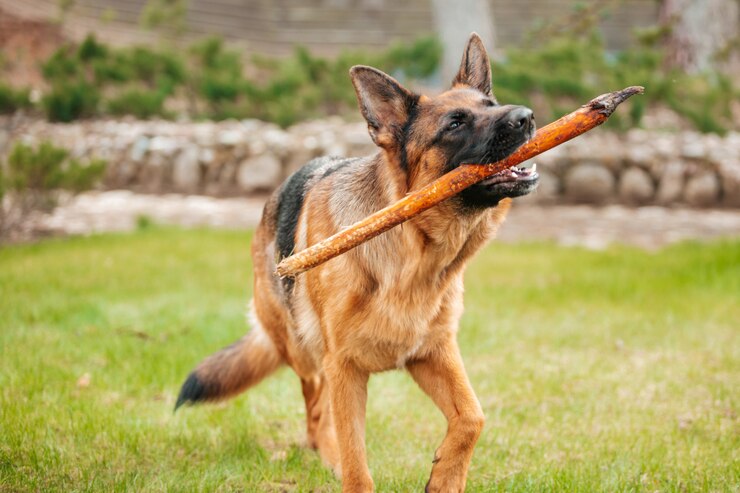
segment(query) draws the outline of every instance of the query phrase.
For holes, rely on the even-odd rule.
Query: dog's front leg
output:
[[[442,443],[435,453],[431,475],[426,487],[426,492],[464,492],[467,474],[474,447],[484,426],[484,415],[467,377],[456,340],[451,335],[451,339],[445,342],[426,359],[410,363],[407,367],[412,376],[424,392],[428,394],[446,417],[448,422],[448,431]]]
[[[341,467],[341,471],[337,471],[342,479],[342,492],[347,493],[373,492],[374,485],[367,465],[365,443],[365,418],[367,394],[367,385],[369,373],[358,368],[352,362],[327,356],[324,363],[324,369],[330,395],[331,411],[338,441]]]

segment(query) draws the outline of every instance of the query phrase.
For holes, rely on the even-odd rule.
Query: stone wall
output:
[[[110,163],[103,187],[111,189],[120,188],[152,193],[177,192],[224,196],[259,194],[272,190],[290,174],[311,158],[322,155],[364,155],[375,151],[363,123],[346,123],[337,118],[303,123],[284,130],[272,124],[252,120],[192,123],[102,120],[55,125],[44,121],[15,122],[13,132],[1,129],[11,127],[0,120],[0,154],[7,155],[14,141],[37,142],[45,139],[69,149],[75,157],[102,157]],[[692,132],[662,133],[636,129],[622,135],[598,129],[535,158],[542,178],[538,192],[525,200],[543,203],[624,203],[632,205],[656,204],[665,205],[683,204],[696,207],[740,207],[740,133],[732,132],[723,137]]]

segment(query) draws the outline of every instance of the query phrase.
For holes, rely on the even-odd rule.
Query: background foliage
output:
[[[41,70],[47,85],[39,107],[50,121],[67,121],[99,115],[133,115],[140,118],[187,116],[191,118],[258,118],[287,126],[301,120],[331,115],[356,115],[355,97],[347,71],[354,64],[368,64],[382,69],[407,84],[420,86],[437,84],[442,47],[436,38],[422,38],[411,44],[398,44],[381,53],[347,52],[332,59],[315,56],[299,46],[292,56],[280,60],[246,53],[227,47],[221,38],[207,38],[179,50],[165,44],[158,47],[138,46],[114,49],[89,35],[80,45],[66,44],[44,62]],[[612,118],[609,124],[617,129],[639,125],[649,106],[666,106],[692,123],[699,131],[722,133],[733,126],[732,101],[740,100],[740,90],[729,77],[716,72],[691,76],[667,68],[660,46],[660,32],[648,31],[639,34],[640,46],[618,53],[608,53],[593,21],[557,31],[541,25],[523,47],[508,50],[494,65],[494,89],[500,101],[531,105],[545,122],[556,118],[598,94],[630,85],[646,85],[647,96],[631,101],[629,115]],[[0,112],[7,113],[32,107],[28,89],[16,89],[0,84]]]
[[[104,160],[98,159],[83,161],[70,157],[69,152],[48,142],[42,142],[35,148],[19,141],[13,148],[4,166],[0,165],[0,242],[20,226],[33,211],[47,211],[54,208],[62,194],[70,195],[90,189],[102,177],[107,164]]]

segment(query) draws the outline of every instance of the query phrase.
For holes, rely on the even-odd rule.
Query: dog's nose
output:
[[[528,108],[522,106],[514,109],[506,116],[506,120],[509,126],[510,126],[514,129],[520,129],[527,128],[533,122],[534,118],[534,114],[532,110]]]

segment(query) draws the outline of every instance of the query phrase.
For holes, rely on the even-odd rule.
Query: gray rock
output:
[[[703,144],[705,148],[705,154],[704,159],[715,165],[716,165],[723,161],[728,157],[732,155],[740,155],[740,149],[733,149],[728,145],[729,141],[727,141],[720,136],[715,134],[707,134],[702,136]]]
[[[0,128],[0,163],[16,141],[34,144],[49,139],[82,159],[103,158],[109,162],[104,183],[108,188],[126,188],[161,193],[174,189],[187,192],[226,194],[248,193],[272,189],[286,176],[317,156],[328,154],[360,156],[378,151],[369,137],[365,122],[345,122],[338,118],[301,122],[287,129],[255,120],[211,122],[174,122],[125,118],[84,121],[61,125],[33,119],[11,132]],[[654,203],[666,205],[685,201],[692,205],[721,205],[740,208],[740,133],[732,130],[723,136],[687,131],[659,131],[634,128],[625,134],[595,132],[563,144],[537,157],[541,179],[538,191],[518,201],[553,202],[566,198],[572,201],[598,203],[618,200],[631,203]]]
[[[227,150],[236,161],[241,161],[253,154],[251,151],[250,146],[247,142],[240,142]]]
[[[659,182],[656,198],[656,202],[662,205],[666,205],[678,202],[682,199],[685,180],[686,168],[685,164],[680,161],[674,161],[666,164],[663,168],[663,172]]]
[[[140,167],[136,179],[137,183],[136,189],[147,192],[155,193],[162,190],[167,177],[171,172],[169,166],[172,161],[163,154],[159,152],[151,152],[148,156],[147,160]]]
[[[651,177],[647,172],[640,168],[634,167],[630,167],[622,174],[619,185],[619,195],[622,200],[631,205],[640,205],[648,203],[653,198],[654,192],[654,185]]]
[[[8,144],[10,140],[10,132],[1,128],[0,129],[0,151],[1,153]]]
[[[197,144],[203,147],[213,147],[216,143],[216,130],[215,126],[211,123],[201,123],[196,125],[193,131],[195,142],[196,140]]]
[[[233,162],[229,162],[224,164],[223,168],[222,168],[218,178],[218,182],[220,187],[223,192],[230,193],[236,186],[236,179],[238,168],[237,163]]]
[[[684,199],[689,205],[697,207],[706,207],[716,205],[718,201],[720,193],[720,183],[717,175],[713,172],[708,170],[704,170],[691,177],[687,183],[684,192]]]
[[[240,190],[245,192],[266,191],[271,190],[278,186],[282,177],[282,169],[280,161],[276,156],[270,153],[266,153],[261,155],[244,160],[239,165],[236,176],[236,180]]]
[[[150,139],[145,136],[141,136],[136,139],[129,155],[131,160],[135,162],[140,162],[145,155],[149,147]]]
[[[139,170],[140,164],[135,161],[128,159],[124,159],[118,163],[115,167],[107,171],[107,177],[106,182],[109,184],[110,188],[126,188],[135,184],[135,178],[137,175]]]
[[[638,166],[648,168],[654,165],[656,158],[656,154],[654,149],[650,143],[641,143],[637,144],[628,144],[626,151],[626,161],[633,166]]]
[[[593,142],[589,143],[587,140],[586,147],[587,156],[579,161],[597,161],[602,165],[606,166],[613,172],[617,172],[621,169],[623,162],[626,157],[625,152],[629,147],[624,144],[620,139],[617,134],[608,132],[602,132],[594,134]],[[649,158],[653,159],[652,154]]]
[[[722,198],[722,204],[731,207],[740,207],[740,157],[733,159],[729,159],[721,163],[718,167],[718,172],[721,178]],[[740,156],[740,151],[737,155]]]
[[[164,136],[156,136],[151,139],[149,144],[149,148],[150,152],[157,152],[169,157],[173,155],[179,148],[179,144],[175,138]]]
[[[242,132],[232,129],[228,129],[220,132],[218,136],[218,142],[220,145],[228,147],[236,145],[244,140]]]
[[[684,132],[683,136],[683,142],[681,148],[681,154],[684,158],[693,159],[700,159],[706,156],[706,146],[702,135],[696,132]]]
[[[290,152],[293,146],[293,140],[294,140],[290,134],[278,128],[271,128],[263,133],[263,140],[272,154],[282,158],[286,157]]]
[[[610,171],[604,167],[595,163],[581,163],[570,168],[566,173],[564,180],[564,187],[566,197],[573,201],[591,203],[602,203],[607,201],[612,198],[615,188],[615,181],[614,177]]]
[[[199,188],[201,179],[201,172],[199,162],[199,150],[197,146],[187,146],[178,156],[174,163],[172,173],[172,181],[174,186],[178,191],[191,192],[195,191]]]
[[[671,158],[675,158],[676,154],[676,148],[677,144],[675,135],[671,134],[656,133],[650,143],[655,152],[660,160],[664,161]]]
[[[199,160],[203,165],[208,165],[214,161],[215,155],[213,149],[209,148],[201,148],[199,155]]]
[[[252,155],[260,155],[265,153],[268,149],[267,144],[263,139],[259,138],[253,140],[249,142],[249,153]]]
[[[574,161],[571,157],[568,151],[568,144],[571,144],[572,141],[551,149],[537,156],[536,161],[538,164],[557,176],[563,176],[570,167],[574,165]]]

